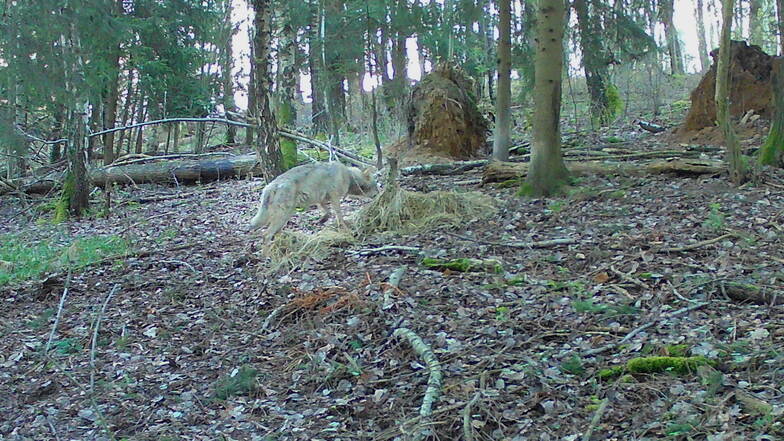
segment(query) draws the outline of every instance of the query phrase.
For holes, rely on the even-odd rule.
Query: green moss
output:
[[[605,92],[607,100],[608,105],[607,110],[607,115],[610,120],[614,118],[621,113],[624,104],[619,91],[617,87],[613,84],[608,84]]]
[[[513,188],[518,186],[522,184],[520,179],[508,179],[510,180],[503,181],[496,184],[495,185],[496,188]]]
[[[296,166],[298,160],[297,157],[297,145],[295,141],[290,139],[280,139],[280,145],[284,170],[287,170],[295,166]]]
[[[448,260],[432,258],[427,257],[422,260],[422,264],[429,268],[441,270],[449,270],[461,272],[484,271],[499,273],[503,273],[503,267],[499,261],[492,259],[485,259],[485,260],[469,258],[463,258]]]
[[[53,223],[60,223],[65,221],[69,218],[70,212],[70,202],[75,190],[75,178],[72,172],[69,171],[65,176],[60,197],[55,206],[55,211],[53,219]]]
[[[691,346],[684,344],[677,344],[675,345],[667,345],[665,348],[665,352],[668,356],[677,357],[684,357],[688,355]]]
[[[759,163],[763,165],[780,166],[778,167],[784,166],[784,134],[779,124],[774,123],[771,128],[768,136],[765,142],[760,149],[759,154]]]
[[[644,357],[634,358],[630,360],[623,366],[618,366],[602,369],[597,372],[597,377],[602,380],[607,380],[618,377],[625,374],[652,374],[657,373],[670,372],[682,375],[696,372],[697,368],[701,366],[714,366],[716,362],[701,356],[690,357],[674,356],[653,356],[651,357]]]
[[[226,400],[232,396],[244,394],[249,395],[258,390],[258,384],[256,380],[258,373],[257,369],[247,366],[243,366],[232,376],[227,376],[218,380],[215,387],[214,397],[219,400]]]
[[[673,372],[679,374],[688,374],[696,371],[697,367],[704,365],[712,365],[716,363],[702,356],[686,357],[653,356],[655,357],[649,357],[635,358],[628,361],[626,365],[626,370],[630,373],[652,373]]]

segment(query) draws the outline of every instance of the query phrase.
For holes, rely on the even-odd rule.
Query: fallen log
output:
[[[196,182],[208,182],[256,174],[261,175],[261,170],[257,165],[257,158],[255,154],[248,154],[239,156],[206,160],[170,160],[147,163],[139,163],[106,167],[93,169],[89,173],[90,179],[94,185],[101,187],[114,183],[122,185],[148,183],[179,184],[188,184]],[[25,183],[16,183],[18,190],[28,194],[45,194],[59,186],[62,180],[62,172],[56,176],[50,175],[45,178]],[[10,189],[1,186],[0,194],[10,193]]]
[[[708,174],[712,175],[722,173],[727,169],[723,161],[715,160],[691,159],[674,159],[672,160],[660,160],[644,162],[621,162],[603,161],[567,162],[567,167],[572,174],[577,175],[597,174],[612,175],[625,175],[636,176],[648,174],[673,174],[683,176],[690,176]],[[519,163],[492,161],[485,167],[481,185],[496,182],[502,182],[523,177],[527,174],[528,163]]]

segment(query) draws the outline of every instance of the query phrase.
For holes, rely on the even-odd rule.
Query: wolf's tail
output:
[[[252,230],[260,228],[267,224],[269,216],[270,208],[274,190],[268,186],[264,188],[262,194],[261,203],[259,207],[255,216],[251,219],[250,224]]]

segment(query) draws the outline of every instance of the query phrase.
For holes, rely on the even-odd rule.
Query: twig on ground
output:
[[[595,428],[599,423],[609,403],[609,397],[605,397],[600,404],[593,417],[588,428],[582,437],[582,441],[590,441],[593,432]]]
[[[578,240],[571,238],[563,238],[529,242],[499,242],[487,241],[473,238],[446,231],[444,231],[445,234],[465,240],[488,245],[501,246],[517,248],[545,248],[554,246],[575,244]]]
[[[463,410],[463,423],[464,441],[474,441],[473,431],[473,427],[471,423],[471,417],[472,409],[473,405],[477,402],[480,397],[480,392],[477,392],[469,402],[468,402]]]
[[[654,325],[659,321],[666,318],[673,318],[679,315],[687,313],[706,306],[709,302],[704,302],[702,303],[698,303],[675,311],[669,314],[665,317],[660,317],[655,320],[645,324],[631,331],[622,339],[616,343],[611,343],[598,348],[592,349],[585,352],[583,356],[593,356],[623,344],[627,342],[636,335],[646,329]]]
[[[422,250],[418,247],[403,246],[393,245],[386,245],[381,247],[371,248],[364,248],[359,250],[353,251],[349,251],[349,254],[367,255],[386,252],[387,251],[403,251],[416,253]]]
[[[95,358],[98,334],[100,325],[103,315],[110,300],[120,287],[120,284],[115,284],[106,297],[93,323],[93,332],[91,344],[90,357],[90,394],[94,395],[95,366]]]
[[[727,233],[720,236],[710,239],[678,247],[666,248],[661,249],[657,251],[661,253],[674,252],[680,252],[692,250],[713,244],[721,241],[728,238],[732,237],[736,237],[736,233]]]
[[[64,286],[63,292],[61,296],[55,320],[52,326],[49,337],[44,350],[44,354],[48,354],[50,348],[54,338],[55,333],[60,321],[68,293],[72,277],[71,271],[69,270]]]

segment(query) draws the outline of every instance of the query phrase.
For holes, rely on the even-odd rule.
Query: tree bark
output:
[[[262,173],[266,181],[270,182],[283,172],[276,119],[270,102],[271,88],[271,77],[269,69],[272,38],[272,29],[271,14],[272,4],[271,0],[253,0],[255,33],[254,40],[254,63],[256,68],[255,83],[256,106],[254,114],[258,128],[257,135],[256,149],[259,161],[262,167]]]
[[[784,57],[784,0],[776,0],[777,19],[777,25],[779,40],[779,55]]]
[[[708,49],[707,45],[704,22],[703,0],[696,0],[695,14],[696,18],[697,26],[698,48],[701,72],[706,72],[710,67],[709,49]]]
[[[591,120],[601,125],[607,125],[614,115],[610,108],[607,91],[607,81],[609,76],[607,56],[601,40],[603,33],[601,26],[598,22],[599,18],[596,14],[594,0],[573,0],[573,7],[577,17],[582,55],[582,61],[591,103]]]
[[[561,88],[563,65],[563,42],[565,9],[563,0],[541,0],[537,7],[537,43],[535,61],[535,71],[534,98],[536,111],[533,120],[532,154],[529,172],[521,192],[535,196],[546,196],[554,194],[565,182],[568,172],[564,164],[561,150],[560,127]]]
[[[232,20],[232,0],[225,0],[225,5],[223,23],[223,43],[221,61],[221,69],[223,100],[223,104],[227,119],[233,119],[232,114],[237,112],[234,94],[233,68],[234,64],[233,47],[233,38],[235,33],[235,29]],[[228,125],[226,135],[226,144],[231,145],[236,144],[236,134],[237,130],[236,126]]]
[[[297,120],[297,113],[295,105],[297,81],[299,74],[296,64],[297,41],[296,30],[292,24],[291,12],[285,7],[280,17],[283,21],[281,29],[279,54],[280,66],[280,82],[278,86],[278,95],[277,116],[280,127],[289,128],[294,128]],[[297,163],[297,145],[295,141],[288,138],[281,138],[280,142],[284,170],[294,167]]]
[[[327,128],[328,116],[326,112],[324,103],[325,99],[324,89],[322,85],[322,74],[321,61],[322,46],[323,42],[320,41],[319,32],[321,21],[321,16],[319,9],[320,0],[310,0],[309,4],[310,12],[310,24],[308,30],[308,65],[310,73],[311,99],[311,113],[312,133],[315,134],[325,132]]]
[[[763,47],[764,47],[763,29],[763,23],[761,14],[762,0],[749,0],[749,43]]]
[[[674,75],[683,75],[685,72],[681,45],[678,36],[677,30],[674,25],[673,19],[674,9],[674,0],[659,0],[659,9],[661,23],[663,24],[666,38],[668,51],[670,59],[671,73]]]
[[[715,93],[715,101],[717,108],[717,119],[723,133],[727,150],[726,159],[731,181],[738,186],[746,181],[747,175],[741,156],[739,144],[730,118],[728,101],[729,95],[729,71],[731,43],[730,39],[734,6],[734,0],[723,0],[722,27],[717,65]]]
[[[784,167],[784,59],[780,56],[772,59],[772,69],[771,80],[773,95],[773,108],[770,131],[768,136],[760,151],[760,163],[764,165],[771,165],[779,167]]]
[[[510,134],[511,94],[511,0],[498,0],[499,19],[498,63],[498,85],[496,105],[496,121],[494,133],[493,158],[500,161],[506,161],[509,156]]]

